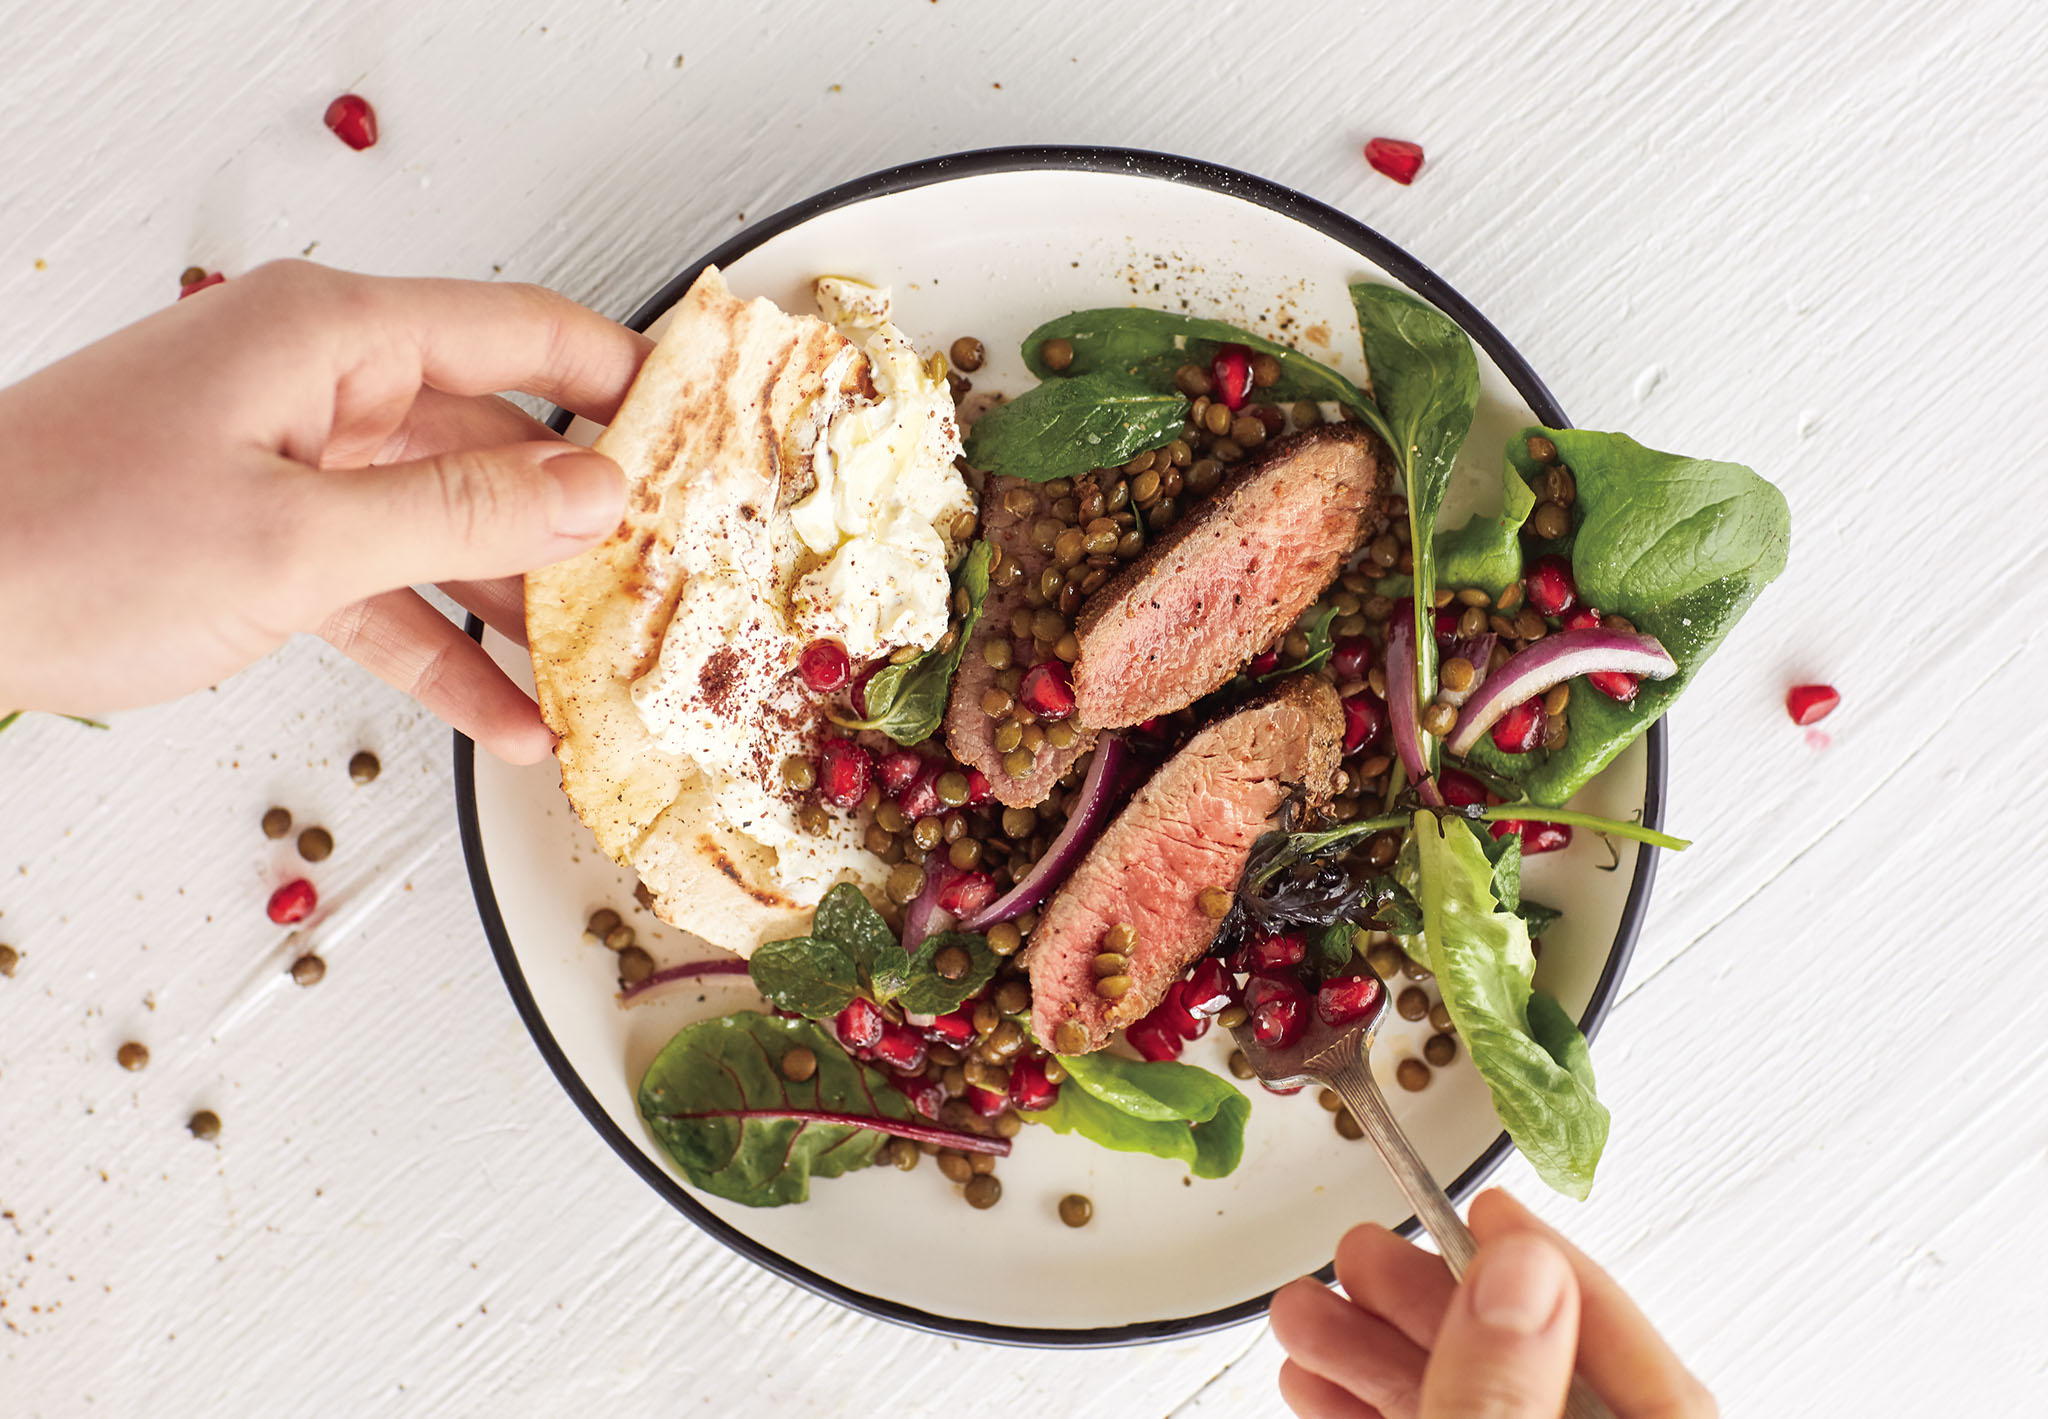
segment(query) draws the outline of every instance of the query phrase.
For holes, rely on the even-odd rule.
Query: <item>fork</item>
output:
[[[1289,1088],[1315,1083],[1331,1088],[1339,1095],[1372,1142],[1418,1218],[1431,1235],[1454,1278],[1462,1278],[1476,1250],[1475,1239],[1394,1118],[1370,1070],[1369,1055],[1374,1036],[1387,1011],[1389,992],[1382,986],[1368,1014],[1338,1027],[1326,1024],[1311,1008],[1307,1028],[1295,1043],[1274,1049],[1257,1041],[1250,1020],[1231,1028],[1236,1044],[1261,1080],[1276,1087]],[[1613,1413],[1575,1372],[1559,1419],[1614,1419]]]

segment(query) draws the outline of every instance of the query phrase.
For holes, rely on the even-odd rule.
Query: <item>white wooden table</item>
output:
[[[2048,771],[2048,503],[2040,492],[2048,320],[2039,184],[2048,148],[2048,16],[2027,5],[1643,4],[1292,6],[925,3],[652,4],[650,0],[362,0],[344,6],[29,0],[11,7],[0,89],[0,380],[14,377],[169,300],[187,264],[236,270],[288,253],[376,271],[539,280],[616,314],[743,222],[859,172],[944,150],[1020,141],[1090,141],[1177,150],[1263,173],[1351,211],[1432,263],[1519,343],[1578,422],[1758,466],[1794,506],[1792,565],[1675,715],[1670,824],[1700,845],[1664,862],[1647,932],[1596,1055],[1616,1129],[1592,1203],[1552,1199],[1518,1163],[1501,1176],[1619,1273],[1735,1414],[2037,1413],[2048,1390],[2048,959],[2041,776]],[[310,641],[182,704],[118,716],[109,734],[35,718],[0,736],[0,935],[23,959],[0,989],[0,1412],[7,1414],[649,1414],[1277,1415],[1276,1349],[1260,1327],[1131,1352],[1028,1354],[930,1338],[843,1312],[748,1266],[670,1213],[582,1124],[526,1039],[484,946],[455,843],[447,735],[397,696]],[[256,828],[273,801],[334,831],[317,988],[291,986],[262,904],[284,857]],[[359,156],[321,128],[323,105],[346,88],[374,99],[384,139]],[[1369,172],[1358,145],[1376,132],[1422,141],[1430,161],[1411,190]],[[1840,685],[1844,707],[1813,735],[1788,724],[1782,690],[1809,677]],[[383,777],[358,790],[342,767],[363,746],[383,756]],[[225,1120],[217,1150],[183,1130],[202,1105]],[[125,1038],[153,1048],[142,1074],[113,1063]]]

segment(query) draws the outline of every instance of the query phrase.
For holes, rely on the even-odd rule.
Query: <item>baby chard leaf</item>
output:
[[[1101,1146],[1120,1151],[1148,1153],[1185,1162],[1196,1177],[1213,1178],[1229,1175],[1241,1161],[1251,1105],[1243,1093],[1211,1071],[1175,1062],[1136,1062],[1105,1053],[1060,1058],[1069,1078],[1052,1107],[1024,1116],[1062,1133],[1078,1133]]]

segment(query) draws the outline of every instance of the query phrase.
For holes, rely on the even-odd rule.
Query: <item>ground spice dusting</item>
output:
[[[716,649],[704,662],[699,674],[699,689],[706,706],[716,713],[731,713],[736,709],[731,700],[738,686],[741,663],[737,652],[729,646]]]

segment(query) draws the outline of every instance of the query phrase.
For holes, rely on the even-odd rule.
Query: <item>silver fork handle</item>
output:
[[[1437,1245],[1454,1278],[1462,1278],[1477,1248],[1476,1241],[1440,1185],[1420,1158],[1393,1117],[1362,1052],[1360,1057],[1329,1072],[1327,1082],[1342,1098],[1369,1137],[1415,1213]],[[1613,1413],[1575,1372],[1559,1419],[1614,1419]]]

